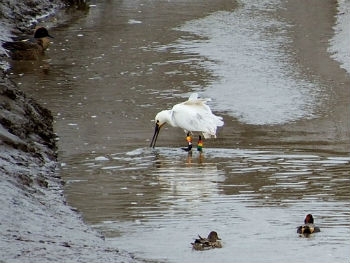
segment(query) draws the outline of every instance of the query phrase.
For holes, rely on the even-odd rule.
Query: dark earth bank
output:
[[[106,244],[103,237],[84,223],[78,213],[66,205],[62,189],[63,181],[54,173],[57,168],[56,151],[56,137],[53,130],[53,118],[51,112],[38,104],[35,100],[29,98],[12,82],[6,77],[6,51],[0,48],[2,75],[0,81],[0,191],[2,206],[0,217],[0,262],[45,262],[49,261],[64,262],[129,262],[136,261],[131,255]],[[85,1],[36,0],[28,1],[18,1],[6,0],[0,2],[0,42],[9,41],[23,34],[30,34],[37,24],[43,23],[53,26],[71,19],[71,12],[80,11],[89,7]]]

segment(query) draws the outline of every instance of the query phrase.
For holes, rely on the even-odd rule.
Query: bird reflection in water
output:
[[[186,164],[191,165],[193,162],[193,154],[191,150],[190,152],[188,152],[186,160]],[[202,164],[204,159],[204,154],[201,152],[199,152],[198,157],[197,163],[200,164]]]

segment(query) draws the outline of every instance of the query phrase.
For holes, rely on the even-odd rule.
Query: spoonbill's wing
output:
[[[211,136],[216,136],[216,130],[218,126],[222,126],[223,124],[222,118],[217,116],[212,113],[208,105],[205,105],[206,99],[192,99],[182,103],[178,104],[173,107],[172,112],[172,120],[176,126],[180,127],[187,131],[198,131],[202,132],[205,138],[209,138]]]
[[[205,103],[212,100],[210,98],[198,99],[191,99],[192,95],[189,100],[183,103],[183,104],[188,106],[196,110],[197,113],[204,117],[205,116],[208,123],[211,123],[211,125],[219,127],[223,126],[224,124],[222,117],[214,115],[211,110],[209,106]],[[197,96],[196,92],[194,94]]]

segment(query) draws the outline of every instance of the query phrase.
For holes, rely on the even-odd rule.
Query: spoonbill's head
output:
[[[169,110],[165,110],[161,111],[157,114],[155,118],[155,122],[161,127],[167,123],[171,124],[171,111]]]
[[[163,110],[156,115],[155,120],[155,128],[154,133],[150,146],[154,148],[161,128],[162,127],[167,123],[171,122],[170,115],[170,111],[168,110]]]

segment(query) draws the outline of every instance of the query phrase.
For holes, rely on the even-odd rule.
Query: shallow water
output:
[[[327,80],[304,71],[295,61],[290,33],[290,23],[279,17],[278,10],[283,3],[263,1],[256,6],[247,0],[243,6],[227,1],[158,1],[108,1],[91,6],[89,13],[70,25],[54,29],[55,39],[44,60],[35,63],[21,62],[13,64],[12,77],[23,89],[53,111],[59,146],[60,173],[67,183],[65,191],[69,204],[79,210],[86,221],[104,234],[109,242],[140,257],[158,261],[180,262],[209,261],[231,262],[235,260],[242,262],[311,261],[304,249],[308,245],[319,262],[348,261],[349,233],[349,119],[343,108],[349,108],[349,100],[335,99],[344,97],[344,83],[333,82],[332,89],[326,89]],[[217,139],[204,141],[204,153],[193,152],[191,156],[179,149],[185,142],[185,134],[179,129],[167,127],[160,133],[156,149],[148,148],[153,130],[153,118],[157,112],[185,99],[193,90],[212,98],[211,107],[216,114],[224,117],[225,126],[219,130]],[[190,244],[198,234],[206,236],[212,230],[216,230],[222,239],[223,248],[204,252],[192,251]],[[312,213],[322,232],[309,238],[300,238],[295,231],[307,213]],[[333,70],[340,75],[345,72]]]
[[[348,187],[350,179],[348,175],[350,157],[328,157],[311,154],[262,150],[207,148],[203,154],[195,152],[189,155],[180,149],[160,147],[154,151],[146,147],[124,153],[118,153],[107,156],[92,155],[84,160],[80,160],[84,170],[70,172],[67,191],[83,210],[83,214],[98,229],[109,237],[117,247],[132,251],[137,255],[146,258],[173,262],[214,261],[231,262],[234,257],[241,262],[267,262],[286,261],[309,262],[309,258],[299,251],[311,245],[314,253],[323,256],[317,259],[322,262],[343,261],[348,252],[349,217]],[[192,251],[190,244],[198,234],[205,235],[211,230],[216,230],[222,239],[224,247],[221,251],[199,252]],[[301,238],[296,233],[296,227],[302,223],[304,214],[311,211],[322,232],[310,238]]]
[[[182,40],[175,47],[187,53],[198,53],[212,62],[206,64],[218,77],[203,92],[214,100],[216,108],[236,118],[242,122],[250,124],[281,124],[299,119],[312,117],[322,97],[321,93],[322,87],[300,75],[296,67],[291,67],[291,56],[286,48],[290,40],[287,34],[290,24],[278,20],[270,14],[270,9],[280,5],[279,1],[272,2],[268,1],[245,1],[244,6],[240,6],[233,12],[223,11],[214,13],[204,18],[190,21],[181,26],[178,30],[194,33],[204,38],[202,41]]]

